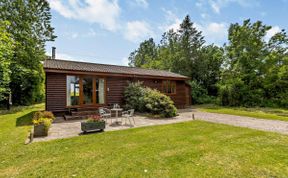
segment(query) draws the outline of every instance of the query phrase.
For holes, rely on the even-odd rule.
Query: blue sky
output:
[[[214,44],[221,45],[227,41],[227,29],[231,23],[240,23],[245,19],[249,18],[253,21],[260,20],[273,27],[266,36],[271,36],[282,29],[288,29],[288,25],[286,17],[288,17],[288,0],[126,0],[48,0],[50,4],[52,15],[52,24],[55,29],[55,34],[58,36],[55,42],[48,42],[46,46],[47,54],[51,54],[51,46],[57,47],[56,57],[62,59],[121,65],[127,65],[127,59],[130,53],[139,46],[140,42],[152,36],[157,43],[161,39],[161,35],[170,28],[177,29],[185,15],[189,14],[196,27],[203,32],[207,44],[216,43]]]

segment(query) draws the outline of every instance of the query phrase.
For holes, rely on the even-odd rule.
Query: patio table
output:
[[[118,117],[119,113],[118,115],[119,111],[123,111],[123,109],[121,108],[112,108],[111,111],[115,111],[116,123],[118,123]]]

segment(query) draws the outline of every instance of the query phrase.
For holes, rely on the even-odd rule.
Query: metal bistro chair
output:
[[[107,124],[108,122],[107,123],[108,118],[111,118],[111,110],[103,107],[100,107],[99,110],[100,117],[106,120]],[[111,125],[112,123],[112,118],[111,120]]]
[[[134,109],[129,109],[131,110],[123,111],[122,113],[122,117],[126,118],[125,119],[125,125],[126,123],[126,119],[128,119],[130,123],[130,125],[132,125],[131,118],[133,121],[135,126],[134,112]]]

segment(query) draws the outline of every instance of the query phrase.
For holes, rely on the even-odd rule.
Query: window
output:
[[[176,94],[176,83],[175,81],[165,80],[163,82],[163,92],[167,94]]]
[[[83,89],[83,104],[93,104],[93,78],[91,77],[83,77],[82,81]]]
[[[102,78],[97,78],[96,81],[96,103],[99,104],[104,104],[105,102],[105,80]]]
[[[66,92],[67,96],[67,106],[70,106],[79,105],[79,96],[80,92],[79,85],[79,77],[75,76],[67,76],[67,81],[66,79],[67,84],[67,88]]]
[[[66,93],[66,97],[67,106],[80,106],[100,104],[105,104],[105,93],[106,87],[105,82],[106,84],[105,78],[101,78],[90,76],[73,76],[67,75],[66,82],[67,82]]]

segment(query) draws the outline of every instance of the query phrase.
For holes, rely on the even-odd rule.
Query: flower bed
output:
[[[105,128],[105,121],[101,119],[101,117],[97,115],[93,116],[89,116],[89,117],[86,121],[82,122],[81,123],[81,129],[84,133],[94,131],[98,131],[96,130],[103,131]]]

